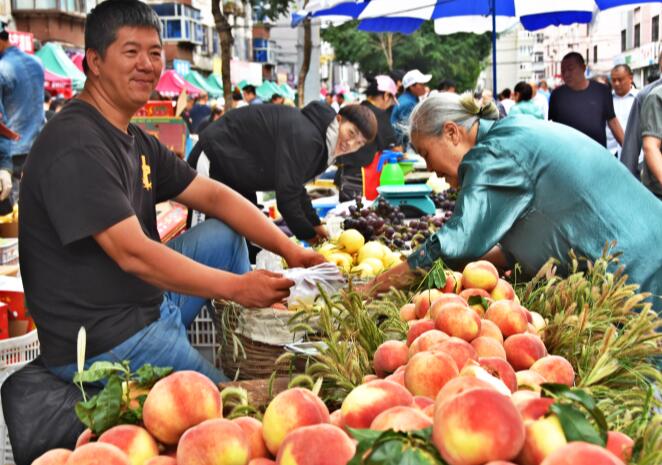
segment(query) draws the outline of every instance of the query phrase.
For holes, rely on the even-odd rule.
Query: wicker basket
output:
[[[301,341],[304,335],[291,333],[287,324],[294,312],[270,308],[260,309],[247,309],[235,303],[226,301],[215,301],[213,305],[215,314],[213,318],[216,325],[220,347],[219,359],[224,373],[232,379],[241,380],[251,380],[269,378],[277,368],[279,376],[286,376],[292,373],[302,372],[305,360],[293,364],[289,363],[276,367],[276,360],[285,353],[285,344]]]

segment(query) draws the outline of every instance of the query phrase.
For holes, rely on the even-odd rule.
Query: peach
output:
[[[464,304],[449,303],[440,308],[435,321],[436,328],[453,337],[457,337],[466,341],[470,341],[476,338],[480,331],[481,321],[479,316],[472,310]]]
[[[147,460],[143,465],[177,465],[176,459],[172,457],[166,456],[158,456]]]
[[[367,374],[369,375],[365,375],[362,379],[362,384],[378,379],[379,379],[379,377],[375,375],[371,374]]]
[[[481,322],[481,330],[478,337],[489,337],[494,339],[503,345],[504,339],[502,334],[498,326],[493,322],[487,319],[483,319]]]
[[[484,357],[479,359],[479,365],[483,368],[491,375],[499,379],[508,387],[511,392],[515,392],[518,386],[517,381],[516,373],[507,361],[498,357]]]
[[[411,358],[405,370],[405,385],[410,392],[415,395],[420,395],[434,398],[442,387],[451,379],[457,376],[459,372],[456,363],[450,355],[442,352],[420,352]]]
[[[467,264],[465,267],[462,274],[462,287],[466,289],[469,288],[477,288],[485,290],[489,292],[493,290],[497,285],[499,278],[498,272],[495,266],[491,263],[485,260],[480,260]]]
[[[276,465],[276,462],[270,459],[264,458],[255,458],[257,459],[253,459],[247,464],[250,465]]]
[[[276,455],[286,435],[291,431],[300,427],[330,422],[330,415],[328,409],[318,396],[308,390],[301,388],[293,388],[284,391],[275,396],[268,406],[263,417],[263,435],[267,448],[272,454]],[[378,381],[374,381],[361,386],[367,386]]]
[[[522,334],[516,334],[507,338],[504,343],[504,348],[508,361],[516,371],[529,369],[536,361],[547,355],[547,351],[543,342],[538,336],[531,334],[526,333]]]
[[[626,463],[630,461],[633,451],[634,441],[628,436],[623,433],[614,431],[609,431],[606,445],[606,449],[613,453],[616,456]]]
[[[527,326],[527,333],[535,335],[538,335],[538,332],[534,325],[532,323],[528,323]]]
[[[270,459],[264,458],[255,458],[257,459],[253,459],[247,464],[250,465],[276,465],[276,462]]]
[[[424,333],[420,336],[414,340],[410,347],[409,352],[409,356],[410,358],[417,353],[430,350],[433,347],[449,339],[449,336],[445,333],[438,330],[434,329]]]
[[[515,292],[511,284],[503,279],[499,279],[495,287],[491,293],[491,297],[494,301],[505,300],[513,300],[515,297]]]
[[[127,454],[131,465],[141,465],[148,459],[159,455],[159,449],[157,443],[152,437],[144,428],[134,425],[121,425],[110,428],[99,437],[98,442],[110,444],[114,445]]]
[[[169,445],[176,445],[181,436],[187,429],[200,423],[205,420],[222,417],[222,401],[217,387],[208,377],[193,371],[178,371],[158,381],[152,388],[145,401],[143,409],[143,420],[145,427],[159,442]]]
[[[435,325],[434,321],[428,320],[417,320],[413,322],[408,331],[407,338],[407,345],[410,347],[414,340],[424,333],[431,330],[435,329]]]
[[[460,294],[462,287],[462,273],[456,272],[450,270],[446,270],[445,272],[446,282],[445,286],[440,290],[445,293],[451,293]]]
[[[347,435],[344,431],[332,425],[322,425],[305,426],[292,432],[287,435],[277,456],[276,461],[277,465],[345,465],[354,457],[356,449],[355,443]]]
[[[436,398],[435,405],[435,411],[442,404],[458,395],[473,389],[495,389],[487,381],[471,376],[459,376],[447,382],[439,392]]]
[[[541,385],[547,382],[541,375],[531,370],[516,371],[517,387],[519,389],[527,389],[539,392],[541,391]]]
[[[67,460],[66,465],[129,465],[131,464],[127,455],[114,445],[103,443],[95,442],[86,444],[74,450]]]
[[[484,336],[480,336],[471,341],[471,344],[474,348],[479,358],[484,357],[497,357],[506,360],[506,352],[502,344],[501,344],[495,339],[490,337]]]
[[[466,289],[461,292],[460,295],[465,301],[469,302],[469,300],[475,297],[480,297],[485,299],[488,305],[492,303],[491,295],[486,291],[481,289],[477,289]],[[468,306],[480,317],[483,318],[485,313],[485,308],[482,301],[478,303],[474,303]]]
[[[411,321],[416,319],[415,305],[413,303],[409,303],[402,306],[399,311],[401,319],[404,321]]]
[[[460,377],[474,377],[482,380],[488,383],[493,389],[506,396],[510,397],[511,391],[507,385],[500,379],[490,373],[479,365],[478,362],[473,361],[469,361],[460,372]]]
[[[373,365],[376,375],[381,378],[393,373],[398,368],[406,364],[409,356],[409,349],[405,343],[400,341],[391,340],[383,343],[376,349],[373,359]]]
[[[546,322],[544,318],[541,314],[536,312],[530,311],[529,313],[531,316],[531,322],[539,335],[543,333],[546,327]]]
[[[413,400],[413,402],[412,407],[416,408],[420,410],[424,410],[427,407],[432,404],[434,404],[434,399],[426,396],[415,396]]]
[[[558,449],[543,460],[542,465],[574,465],[578,464],[603,465],[623,465],[622,461],[608,450],[599,446],[583,442],[572,442],[561,448]]]
[[[402,406],[398,406],[389,409],[379,414],[372,422],[370,429],[378,431],[383,431],[390,430],[408,432],[427,428],[432,426],[432,422],[430,418],[421,411],[415,408]]]
[[[263,427],[261,422],[255,418],[247,417],[240,417],[232,420],[232,422],[236,424],[241,428],[249,442],[250,456],[251,459],[256,458],[269,457],[269,453],[263,438]]]
[[[92,429],[87,428],[81,433],[77,439],[75,446],[75,448],[77,448],[90,442],[94,439],[96,439],[96,435],[90,430]]]
[[[541,398],[540,392],[538,392],[526,389],[521,390],[517,390],[512,394],[511,398],[514,404],[519,407],[522,404],[532,399],[537,399]]]
[[[491,461],[486,463],[485,465],[517,465],[512,462],[506,461],[497,460],[499,461]]]
[[[451,356],[457,365],[458,370],[461,370],[469,360],[478,360],[478,357],[474,348],[467,342],[462,339],[454,337],[452,337],[447,340],[435,346],[431,350],[445,353]]]
[[[514,334],[526,333],[528,325],[527,313],[524,308],[512,301],[507,300],[503,300],[492,303],[487,310],[485,317],[495,323],[504,337],[508,337]]]
[[[64,465],[69,457],[72,453],[72,451],[65,449],[52,449],[43,454],[33,461],[31,465]]]
[[[403,368],[402,370],[399,369],[391,375],[390,375],[385,378],[384,379],[388,381],[394,382],[404,387],[405,386],[404,375],[405,374],[404,369],[405,367],[400,367]]]
[[[514,402],[524,421],[531,420],[537,420],[546,415],[549,411],[550,406],[554,403],[554,399],[550,398],[539,397],[522,400],[520,399]]]
[[[553,355],[548,355],[536,361],[530,368],[531,371],[540,375],[546,382],[564,384],[568,386],[573,386],[574,384],[575,373],[571,364],[564,357]]]
[[[386,380],[378,380],[365,384],[361,385],[352,390],[344,400],[341,407],[342,414],[346,425],[352,428],[368,428],[376,416],[383,411],[396,406],[411,406],[413,401],[413,397],[409,391],[403,386],[394,382]]]
[[[436,405],[432,404],[428,406],[423,410],[423,413],[430,418],[433,418],[434,416],[434,412],[435,406]]]
[[[178,465],[246,465],[250,459],[250,446],[249,441],[239,425],[229,420],[217,418],[205,421],[187,430],[182,436],[178,444],[176,459]]]
[[[340,409],[335,411],[330,414],[330,424],[331,424],[340,428],[343,429],[345,428],[345,425],[342,413]]]
[[[526,435],[524,445],[519,455],[517,460],[520,465],[540,465],[545,458],[557,450],[562,448],[568,443],[557,415],[552,415],[547,417],[525,423]]]
[[[454,303],[466,306],[467,304],[465,300],[461,297],[455,294],[445,293],[435,300],[432,305],[430,309],[430,319],[435,320],[438,314],[440,309],[445,305],[450,303]]]
[[[442,293],[435,289],[430,289],[432,290],[423,291],[413,297],[413,302],[415,306],[415,310],[416,316],[419,319],[426,317],[428,314],[431,306],[434,301],[442,295]]]
[[[491,389],[478,389],[467,390],[440,404],[435,413],[433,431],[433,442],[448,465],[480,465],[493,460],[511,460],[516,457],[524,444],[525,430],[523,422],[517,410],[510,399]]]

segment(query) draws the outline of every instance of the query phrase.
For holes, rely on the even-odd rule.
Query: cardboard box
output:
[[[0,265],[18,265],[19,260],[18,238],[0,238]]]

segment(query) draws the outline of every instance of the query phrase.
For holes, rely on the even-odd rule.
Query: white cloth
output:
[[[627,94],[622,97],[617,95],[613,90],[612,92],[614,109],[616,116],[622,127],[624,132],[626,131],[628,119],[637,94],[638,94],[638,89],[632,88]],[[606,129],[607,141],[607,149],[614,155],[620,154],[621,146],[616,140],[608,124]]]
[[[508,99],[504,99],[500,102],[503,106],[507,115],[510,111],[510,110],[512,107],[516,102],[513,100],[509,98]]]
[[[334,100],[331,105],[332,108],[338,113],[340,109],[340,105]]]
[[[12,178],[11,173],[7,170],[0,170],[0,201],[6,200],[9,196],[12,190]]]
[[[548,121],[549,103],[546,97],[542,94],[538,92],[532,100],[535,105],[539,108],[544,116],[544,119]]]
[[[210,177],[210,161],[207,155],[202,151],[199,157],[195,167],[196,172],[201,175],[208,178]],[[192,210],[191,221],[191,228],[205,221],[206,215],[201,212],[196,210]]]
[[[328,127],[326,134],[326,145],[328,153],[327,166],[331,166],[336,158],[335,153],[338,139],[339,127],[339,122],[335,117],[332,122]]]

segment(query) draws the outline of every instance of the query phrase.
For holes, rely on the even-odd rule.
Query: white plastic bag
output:
[[[294,286],[290,288],[290,295],[287,300],[288,308],[292,308],[300,305],[311,305],[320,294],[318,284],[326,293],[333,294],[346,285],[346,279],[340,272],[336,265],[331,263],[325,263],[309,268],[292,268],[282,271],[283,276],[295,282]]]

